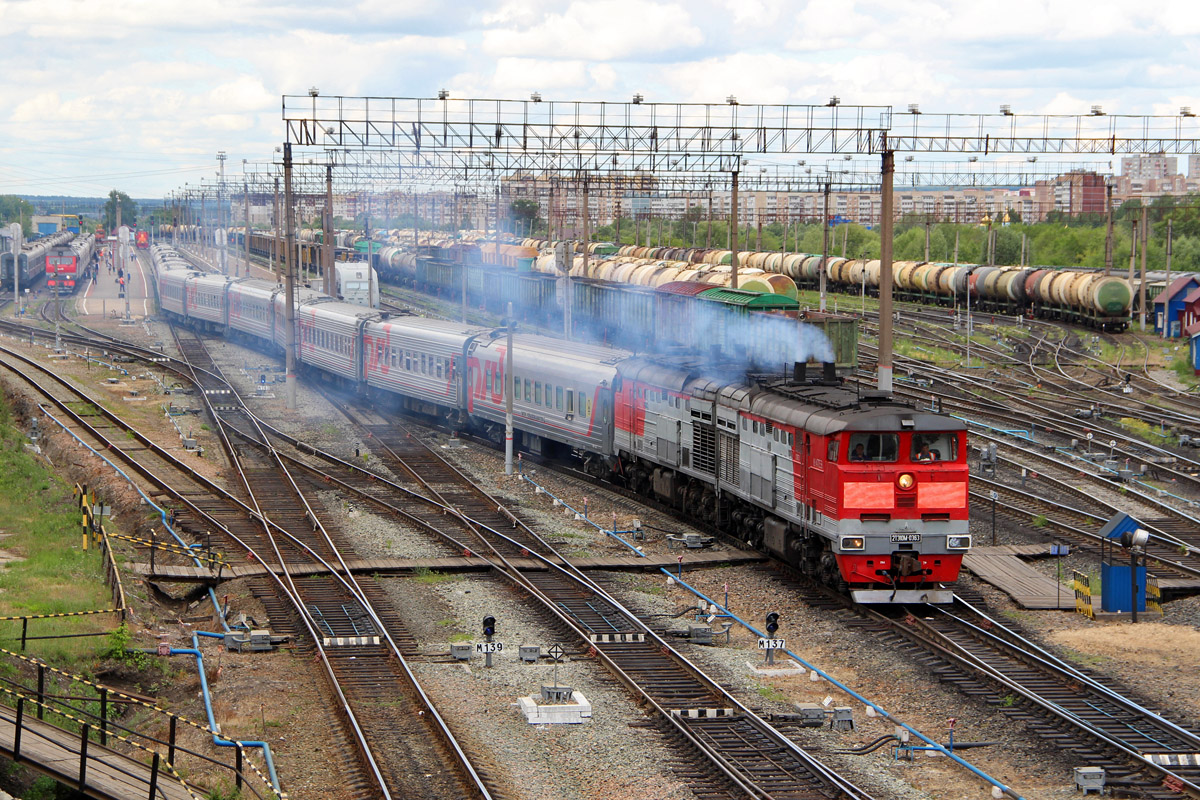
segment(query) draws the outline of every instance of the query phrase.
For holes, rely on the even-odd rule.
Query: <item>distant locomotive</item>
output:
[[[665,363],[618,350],[519,333],[513,340],[513,402],[518,447],[548,457],[577,459],[590,474],[619,481],[640,492],[694,514],[865,602],[947,602],[969,545],[965,424],[950,416],[926,412],[882,394],[858,394],[840,385],[831,364],[812,380],[798,363],[789,379],[758,380],[702,364]],[[486,327],[388,314],[344,303],[310,289],[296,295],[296,349],[299,362],[380,401],[501,442],[505,416],[505,339]],[[190,269],[169,247],[153,247],[161,309],[172,320],[280,350],[287,344],[285,297],[281,287],[267,281],[202,274]]]
[[[92,260],[95,240],[92,234],[76,238],[69,242],[53,246],[47,253],[45,259],[46,287],[55,294],[70,294],[76,290]]]

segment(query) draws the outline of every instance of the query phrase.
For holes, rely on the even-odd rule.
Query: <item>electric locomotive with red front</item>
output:
[[[721,379],[708,370],[687,370],[637,358],[621,362],[615,390],[615,443],[618,473],[636,490],[693,513],[864,602],[949,602],[963,557],[969,549],[965,424],[955,418],[925,411],[881,393],[857,393],[842,386],[829,363],[820,379],[808,380],[800,363],[790,380]]]

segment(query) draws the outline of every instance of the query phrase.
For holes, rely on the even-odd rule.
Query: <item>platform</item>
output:
[[[1075,610],[1075,596],[1070,586],[1056,582],[1022,561],[1020,556],[1049,556],[1049,545],[1018,545],[1020,546],[976,547],[963,559],[963,567],[977,577],[1009,595],[1017,604],[1026,609],[1047,610]]]
[[[450,557],[410,559],[395,558],[346,560],[352,574],[404,575],[419,570],[446,572],[480,572],[490,570],[492,566],[481,557]],[[152,573],[148,563],[131,563],[130,568],[134,574],[156,581],[195,582],[213,582],[265,575],[267,570],[258,563],[237,564],[220,570],[194,566],[156,564]],[[658,556],[609,556],[569,559],[571,565],[581,570],[656,570],[663,568],[675,569],[679,566],[678,553]],[[767,557],[755,552],[735,550],[710,551],[683,553],[683,566],[685,573],[692,568],[763,561]],[[543,561],[530,558],[510,558],[508,562],[521,571],[543,571],[549,568]],[[329,572],[322,565],[291,565],[287,572],[294,577],[320,575]],[[274,566],[273,571],[278,575],[283,571]]]
[[[48,776],[72,787],[79,785],[80,758],[79,754],[80,736],[40,721],[27,712],[23,717],[20,750],[20,760]],[[149,766],[91,741],[88,745],[85,773],[85,793],[91,797],[118,800],[149,797],[151,770]],[[196,796],[204,796],[203,790],[189,791],[165,769],[160,769],[154,797],[166,800],[192,800]],[[0,754],[10,758],[13,754],[15,723],[15,709],[0,706]]]

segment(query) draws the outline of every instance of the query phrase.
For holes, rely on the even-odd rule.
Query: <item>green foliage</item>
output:
[[[32,233],[32,217],[35,212],[34,207],[26,201],[14,195],[1,195],[0,200],[0,222],[6,226],[11,223],[19,221],[22,225],[23,234],[27,239]]]
[[[413,580],[421,584],[430,585],[457,580],[457,576],[443,573],[432,570],[426,567],[417,567],[413,573]]]
[[[135,225],[137,221],[138,205],[125,193],[113,188],[109,193],[108,198],[103,207],[105,229],[110,231],[115,230],[118,205],[121,212],[121,224],[131,226]]]
[[[107,648],[104,655],[109,658],[132,667],[142,672],[151,665],[152,660],[148,654],[140,651],[133,647],[134,643],[131,631],[124,623],[111,632],[107,638]]]
[[[1032,523],[1033,527],[1040,528],[1044,527],[1048,524],[1048,520],[1045,515],[1037,514],[1032,519]]]

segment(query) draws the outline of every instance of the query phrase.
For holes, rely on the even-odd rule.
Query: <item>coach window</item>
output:
[[[831,438],[828,444],[827,456],[827,460],[831,462],[836,462],[837,458],[839,441],[835,438]]]
[[[566,412],[569,416],[574,414],[574,392],[570,390],[567,390],[566,395]]]
[[[561,411],[563,410],[563,406],[564,396],[563,388],[561,386],[556,388],[556,402],[555,406],[556,410]]]
[[[580,414],[586,416],[586,396],[581,390],[578,394],[578,407]]]
[[[540,406],[542,403],[542,385],[540,381],[535,381],[534,386],[534,404]]]
[[[531,402],[532,394],[532,383],[530,379],[524,379],[524,400],[527,402]]]
[[[848,452],[854,460],[859,460],[877,462],[894,462],[898,460],[899,442],[899,435],[892,433],[851,433],[849,440]],[[862,459],[854,458],[854,454],[858,451],[858,445],[862,445]]]
[[[404,369],[407,371],[411,371],[411,352],[406,350],[404,352]]]

